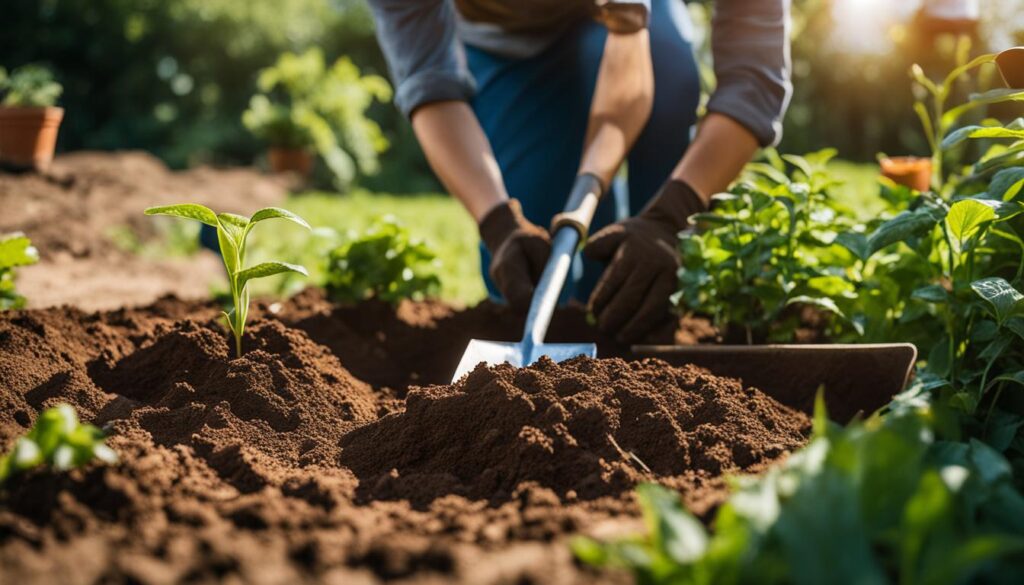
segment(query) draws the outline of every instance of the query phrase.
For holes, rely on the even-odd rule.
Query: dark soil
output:
[[[43,469],[14,478],[0,494],[0,583],[374,583],[378,582],[549,583],[622,582],[623,575],[595,573],[574,563],[564,540],[576,532],[600,536],[633,532],[639,524],[631,489],[640,481],[657,481],[679,489],[687,506],[704,519],[725,496],[723,474],[759,471],[804,442],[809,420],[755,390],[692,367],[674,368],[656,360],[576,359],[559,365],[543,361],[530,368],[480,367],[456,384],[445,384],[469,337],[514,338],[520,320],[492,304],[458,312],[438,303],[403,304],[397,311],[372,303],[353,308],[334,308],[312,291],[285,303],[255,307],[242,358],[235,358],[212,305],[164,299],[143,308],[91,314],[65,307],[0,315],[0,442],[5,447],[29,428],[40,410],[63,401],[75,405],[83,419],[105,427],[122,463],[57,474]],[[599,340],[603,355],[623,354],[589,330],[580,310],[564,310],[553,328],[568,340]],[[695,339],[709,333],[697,322],[678,335]]]

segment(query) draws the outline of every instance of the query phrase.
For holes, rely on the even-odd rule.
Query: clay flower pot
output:
[[[1000,52],[996,58],[996,63],[1004,81],[1009,88],[1018,89],[1024,89],[1024,47],[1016,47]]]
[[[63,108],[55,107],[0,107],[0,162],[15,168],[42,170],[46,168],[52,160],[59,128],[64,112]]]
[[[921,157],[894,157],[892,158],[884,158],[879,161],[882,175],[896,183],[922,192],[929,190],[931,182],[932,170],[932,159]]]
[[[301,148],[289,148],[271,147],[268,152],[268,158],[271,169],[276,173],[291,172],[297,173],[304,177],[308,177],[312,170],[314,159],[312,154],[309,150]]]

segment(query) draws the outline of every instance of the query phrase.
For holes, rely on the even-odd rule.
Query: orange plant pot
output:
[[[896,183],[922,192],[929,190],[931,184],[932,166],[932,159],[921,157],[895,157],[881,159],[880,164],[882,175]]]
[[[59,127],[64,114],[63,108],[55,107],[0,107],[0,162],[12,167],[21,168],[45,169],[53,158]]]
[[[305,177],[309,176],[312,170],[314,159],[312,153],[305,149],[285,148],[271,147],[268,152],[268,160],[272,170],[277,173],[290,172],[295,172]]]

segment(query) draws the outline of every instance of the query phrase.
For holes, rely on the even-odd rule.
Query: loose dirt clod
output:
[[[617,576],[592,574],[574,564],[563,540],[570,534],[633,530],[638,514],[630,490],[638,481],[653,480],[681,489],[689,507],[703,516],[724,497],[723,473],[760,470],[803,442],[809,420],[755,390],[695,368],[672,368],[662,362],[578,359],[558,365],[545,360],[529,368],[480,367],[455,385],[404,386],[411,381],[438,381],[451,374],[435,364],[457,359],[464,348],[458,339],[484,332],[499,337],[518,320],[493,305],[459,312],[438,304],[409,304],[385,315],[376,304],[341,311],[309,292],[271,312],[262,306],[245,339],[247,354],[234,359],[215,306],[164,299],[151,306],[92,314],[65,308],[0,314],[0,438],[5,446],[30,426],[40,410],[63,401],[75,405],[84,420],[105,427],[122,462],[114,467],[93,466],[63,474],[42,470],[28,472],[0,491],[0,581],[89,583],[248,582],[271,583],[374,583],[382,580],[553,583],[616,582]],[[556,317],[582,339],[597,339],[576,311]]]

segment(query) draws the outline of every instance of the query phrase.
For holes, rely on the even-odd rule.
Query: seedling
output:
[[[104,443],[104,434],[100,429],[92,425],[80,423],[76,411],[69,404],[61,404],[43,412],[38,418],[33,428],[24,436],[17,439],[12,450],[0,459],[0,484],[13,475],[43,465],[62,471],[83,466],[94,459],[109,464],[115,464],[118,460],[117,454]]]
[[[15,268],[36,263],[38,259],[38,252],[27,237],[20,233],[14,233],[8,235],[0,236],[0,310],[13,309],[18,309],[23,307],[25,303],[25,298],[17,293],[14,288],[16,275]]]
[[[222,257],[228,277],[233,306],[230,312],[223,313],[229,328],[234,336],[237,357],[242,356],[242,341],[249,305],[249,293],[246,285],[251,280],[286,273],[297,273],[308,277],[308,273],[303,266],[277,261],[266,262],[244,269],[247,237],[257,222],[277,218],[287,220],[309,229],[309,224],[299,216],[287,210],[271,207],[259,210],[249,218],[229,213],[215,213],[207,207],[196,204],[180,204],[169,206],[153,207],[145,210],[145,215],[164,215],[196,220],[216,228]]]

